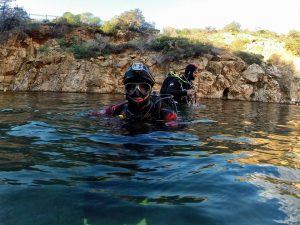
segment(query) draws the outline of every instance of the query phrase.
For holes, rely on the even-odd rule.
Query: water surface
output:
[[[0,225],[129,225],[145,224],[150,225],[251,225],[300,224],[300,108],[297,106],[235,101],[203,100],[200,107],[181,108],[179,113],[184,126],[177,128],[169,128],[142,123],[127,123],[116,118],[87,118],[86,113],[121,100],[122,96],[90,94],[33,93],[0,93]]]

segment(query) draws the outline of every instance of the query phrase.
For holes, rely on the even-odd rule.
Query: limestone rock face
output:
[[[159,91],[161,84],[166,77],[169,71],[174,71],[182,74],[186,65],[190,63],[194,63],[198,65],[201,72],[197,79],[194,82],[197,89],[197,96],[204,98],[223,98],[252,101],[275,102],[281,103],[300,104],[300,78],[291,75],[283,72],[274,66],[269,66],[265,65],[261,66],[256,64],[248,65],[238,57],[228,54],[214,56],[210,55],[170,62],[162,64],[163,56],[160,52],[141,52],[133,50],[127,50],[126,52],[84,60],[75,59],[72,54],[66,53],[53,52],[46,54],[38,53],[39,43],[30,38],[22,40],[15,38],[11,38],[0,50],[0,90],[7,91],[41,91],[74,92],[119,93],[123,93],[124,88],[122,82],[123,75],[130,65],[135,62],[141,62],[146,64],[152,72],[157,82],[154,87],[154,90]],[[53,40],[49,46],[58,44]]]
[[[249,82],[255,83],[258,82],[259,77],[264,75],[265,73],[263,69],[258,65],[257,64],[253,64],[249,66],[243,73],[244,78]]]

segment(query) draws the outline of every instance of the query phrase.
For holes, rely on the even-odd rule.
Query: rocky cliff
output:
[[[134,62],[142,62],[148,65],[156,79],[157,83],[153,89],[159,90],[161,84],[166,75],[170,70],[182,73],[185,66],[191,62],[198,64],[202,71],[196,82],[198,97],[205,98],[224,98],[241,100],[298,104],[300,103],[300,79],[287,72],[276,67],[265,64],[261,66],[256,64],[248,65],[241,59],[229,53],[221,53],[217,55],[206,54],[200,57],[168,62],[163,64],[160,63],[162,55],[160,52],[144,52],[132,50],[127,50],[119,54],[112,54],[106,57],[102,56],[86,60],[80,59],[75,59],[71,53],[53,51],[47,54],[42,54],[38,50],[46,41],[30,37],[21,38],[17,35],[10,38],[5,44],[1,46],[0,55],[0,90],[5,91],[44,91],[67,92],[123,93],[122,77],[126,69]],[[50,48],[55,48],[58,44],[55,39],[48,39],[47,43]]]

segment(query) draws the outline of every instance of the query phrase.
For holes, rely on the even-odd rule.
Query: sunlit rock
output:
[[[156,83],[153,89],[159,91],[161,85],[170,70],[183,75],[186,64],[196,63],[201,71],[194,83],[197,90],[197,96],[204,98],[213,98],[234,99],[252,101],[275,102],[282,103],[299,104],[300,98],[300,79],[293,75],[288,71],[283,71],[275,66],[271,66],[264,63],[260,65],[255,64],[249,65],[240,58],[232,54],[223,52],[206,54],[192,58],[177,60],[173,60],[160,52],[129,49],[119,54],[113,54],[84,59],[76,59],[71,53],[57,51],[59,44],[56,39],[49,39],[43,53],[39,50],[45,37],[29,37],[22,38],[12,35],[5,45],[0,48],[0,90],[15,91],[47,91],[72,92],[123,93],[124,88],[122,82],[123,74],[133,62],[142,62],[149,66],[155,78]],[[83,36],[90,40],[88,36],[84,32]]]

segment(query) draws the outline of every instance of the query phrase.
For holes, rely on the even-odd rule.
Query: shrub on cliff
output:
[[[64,51],[73,53],[74,57],[80,59],[89,58],[94,57],[101,54],[101,50],[99,47],[99,46],[96,41],[92,40],[86,41],[82,41],[79,37],[75,36],[70,39],[66,40],[68,39],[62,38],[58,39],[58,42],[60,46],[61,51]]]
[[[245,49],[245,46],[251,42],[252,41],[246,38],[238,38],[233,41],[232,42],[230,46],[230,49],[233,51],[240,51]]]
[[[70,48],[70,51],[73,52],[74,56],[79,59],[89,58],[93,57],[97,55],[96,52],[98,51],[97,46],[93,45],[93,43],[85,42],[80,42],[82,43],[72,45]]]
[[[247,52],[239,51],[234,53],[243,60],[249,65],[254,64],[254,63],[260,65],[262,64],[264,57],[263,55],[251,53]]]
[[[69,39],[62,38],[58,39],[58,43],[60,47],[61,48],[57,51],[69,52],[73,53],[74,57],[78,59],[86,59],[99,56],[102,55],[108,55],[114,53],[120,53],[124,51],[129,48],[134,48],[134,47],[129,41],[128,43],[114,44],[110,43],[107,39],[103,37],[92,40],[92,39],[85,41],[76,36],[73,37]]]
[[[257,36],[266,38],[271,39],[278,39],[279,37],[279,35],[274,32],[270,31],[266,29],[262,29],[258,30],[255,32],[252,33]]]
[[[195,41],[196,40],[199,42],[206,43],[210,43],[211,41],[209,37],[210,34],[216,33],[216,29],[215,31],[214,28],[210,27],[203,29],[195,29],[197,28],[191,29],[176,29],[172,27],[167,27],[163,29],[163,34],[164,36],[175,37],[180,37]]]
[[[207,53],[212,53],[212,51],[213,47],[210,45],[206,45],[200,42],[196,41],[192,41],[186,38],[164,36],[160,36],[154,39],[153,39],[147,43],[145,43],[147,50],[149,50],[161,52],[161,56],[159,62],[159,64],[163,64],[171,61],[178,60],[186,58],[200,56]]]
[[[192,41],[186,38],[162,36],[155,39],[150,42],[150,49],[157,51],[161,51],[164,53],[169,53],[174,56],[173,57],[174,59],[179,58],[177,59],[183,58],[202,55],[202,54],[209,53],[213,47],[210,45],[206,45],[201,43],[197,41]]]
[[[296,31],[297,30],[291,30],[287,36],[285,43],[285,48],[290,51],[294,54],[298,56],[300,56],[300,32]]]
[[[70,39],[62,38],[58,39],[58,42],[62,51],[72,52],[76,58],[81,58],[79,59],[95,57],[102,55],[117,54],[123,52],[128,49],[134,49],[141,52],[147,51],[157,51],[161,52],[164,57],[165,61],[171,61],[191,57],[198,56],[202,55],[206,53],[212,53],[213,47],[209,45],[205,45],[199,42],[189,40],[185,38],[175,38],[164,36],[159,37],[152,39],[146,40],[142,38],[133,40],[126,42],[113,44],[109,39],[104,37],[99,34],[95,40],[90,40],[86,41],[82,40],[78,37],[73,37]]]
[[[46,44],[38,48],[38,52],[43,55],[48,55],[51,51],[49,45]]]
[[[275,53],[271,55],[267,61],[268,64],[279,66],[283,68],[284,67],[291,67],[291,62],[283,58],[281,55],[277,54],[275,54]]]

